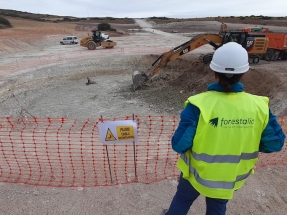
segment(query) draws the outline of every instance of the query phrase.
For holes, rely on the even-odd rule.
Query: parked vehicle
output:
[[[67,36],[63,38],[60,42],[60,44],[64,45],[69,44],[78,44],[78,40],[76,36]]]
[[[269,39],[269,43],[267,51],[264,56],[264,59],[268,61],[275,61],[280,59],[282,60],[286,60],[287,58],[287,34],[285,33],[264,33]]]

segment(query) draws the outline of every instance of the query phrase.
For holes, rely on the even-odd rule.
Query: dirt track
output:
[[[159,35],[150,30],[130,33],[130,35],[110,38],[119,44],[113,49],[109,50],[99,49],[91,52],[80,46],[60,46],[59,41],[63,35],[19,36],[13,38],[6,36],[1,36],[0,91],[0,116],[18,116],[24,107],[26,116],[49,117],[92,118],[101,116],[114,117],[134,114],[147,115],[178,115],[182,109],[182,103],[188,96],[205,90],[207,84],[214,80],[207,66],[197,66],[196,62],[200,53],[209,52],[212,48],[204,47],[170,63],[149,86],[140,91],[132,92],[131,83],[131,75],[134,70],[145,71],[157,57],[161,53],[191,39],[180,34],[171,34]],[[176,181],[171,179],[162,182],[149,185],[135,184],[114,187],[86,188],[73,189],[36,187],[21,185],[0,184],[0,214],[92,214],[103,215],[122,214],[155,215],[168,206],[176,189]],[[228,214],[251,214],[255,215],[268,214],[280,215],[285,214],[287,207],[286,167],[269,167],[258,171],[248,179],[245,187],[236,193],[235,198],[228,204]],[[287,61],[271,62],[261,61],[258,65],[254,65],[244,79],[247,91],[270,97],[270,105],[276,115],[287,115]],[[192,208],[189,214],[204,214],[204,199],[200,197]],[[97,84],[86,86],[86,77],[90,77]],[[190,34],[205,30],[201,27],[193,30]]]

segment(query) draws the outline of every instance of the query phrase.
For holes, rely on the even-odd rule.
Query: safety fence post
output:
[[[110,176],[111,184],[113,184],[112,173],[111,172],[111,168],[109,156],[107,144],[105,146],[107,158],[108,159],[108,163]],[[101,118],[100,118],[103,123],[103,119],[101,114]]]
[[[135,181],[138,181],[137,176],[137,171],[136,167],[137,169],[136,164],[136,150],[135,141],[133,141],[133,145],[134,157],[134,165],[135,177]],[[135,121],[134,114],[133,115],[133,121]]]

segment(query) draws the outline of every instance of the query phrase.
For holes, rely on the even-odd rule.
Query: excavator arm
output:
[[[134,90],[135,90],[140,87],[146,82],[149,80],[170,62],[178,58],[183,55],[188,53],[204,45],[209,44],[215,48],[216,49],[222,44],[223,38],[221,35],[213,34],[201,34],[184,43],[179,46],[175,47],[175,48],[162,54],[151,66],[146,73],[141,73],[137,71],[135,71],[132,78],[133,78],[133,86]]]

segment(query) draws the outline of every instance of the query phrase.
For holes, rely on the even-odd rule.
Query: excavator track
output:
[[[260,59],[260,56],[258,55],[249,55],[249,63],[251,64],[255,64],[259,63]]]
[[[203,54],[199,57],[199,61],[202,63],[207,64],[211,62],[214,52],[209,52],[211,53]]]

